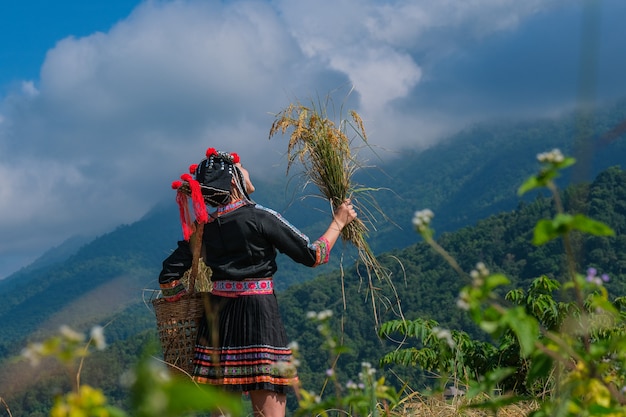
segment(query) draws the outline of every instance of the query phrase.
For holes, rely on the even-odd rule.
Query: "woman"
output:
[[[205,159],[191,167],[205,203],[213,208],[203,229],[203,260],[212,270],[213,288],[210,295],[211,310],[200,328],[195,353],[193,377],[197,382],[220,386],[229,391],[249,393],[255,415],[266,417],[285,416],[286,394],[298,380],[292,363],[292,356],[273,289],[273,277],[277,270],[276,258],[278,250],[300,264],[312,267],[328,262],[329,255],[343,228],[358,216],[348,199],[334,211],[331,223],[322,236],[313,242],[274,211],[254,203],[249,196],[255,190],[247,170],[242,167],[238,156],[208,148]],[[192,256],[187,241],[181,241],[172,255],[165,260],[159,279],[164,296],[175,300],[185,291],[179,280],[192,263]]]

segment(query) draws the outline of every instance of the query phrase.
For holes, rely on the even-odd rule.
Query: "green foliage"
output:
[[[381,360],[382,365],[397,364],[403,366],[419,366],[425,370],[442,376],[441,381],[445,384],[448,378],[454,381],[465,380],[478,377],[494,366],[498,362],[498,358],[502,353],[489,343],[473,340],[467,333],[454,330],[450,331],[442,329],[435,320],[423,320],[419,318],[411,321],[401,320],[393,320],[382,324],[379,333],[381,337],[394,337],[399,334],[403,340],[416,339],[418,345],[405,348],[399,348],[384,355]]]
[[[541,187],[547,187],[553,194],[556,212],[551,220],[540,219],[535,229],[533,243],[542,245],[556,238],[563,239],[566,258],[562,289],[571,292],[573,299],[568,302],[559,302],[552,297],[552,293],[559,289],[559,283],[544,276],[535,280],[526,294],[520,290],[510,291],[502,301],[498,295],[498,289],[509,284],[509,279],[503,274],[490,272],[481,261],[470,274],[471,282],[460,291],[459,306],[468,312],[475,323],[501,346],[516,346],[520,362],[511,366],[501,363],[474,378],[466,378],[462,381],[469,386],[468,394],[470,398],[492,393],[514,375],[524,373],[527,379],[508,396],[491,398],[476,405],[496,412],[503,406],[524,399],[515,394],[523,393],[522,386],[537,398],[538,392],[533,392],[532,387],[543,387],[538,409],[531,415],[536,416],[622,415],[626,413],[624,389],[626,382],[626,356],[623,352],[626,345],[626,321],[622,312],[623,300],[611,301],[604,285],[610,280],[607,274],[598,275],[596,268],[589,267],[586,276],[576,273],[575,231],[599,237],[614,236],[613,229],[601,222],[593,220],[581,214],[571,215],[565,213],[554,179],[558,177],[561,170],[573,164],[573,158],[564,158],[557,149],[537,156],[542,165],[540,172],[520,186],[520,194]],[[462,274],[455,260],[437,243],[433,241],[429,223],[432,215],[425,221],[418,215],[414,220],[415,228],[429,245],[450,262],[452,267]],[[439,346],[435,353],[441,355],[447,351]],[[505,300],[512,301],[514,305],[504,305]],[[448,371],[445,366],[440,365],[439,371]],[[509,336],[514,336],[512,345]]]
[[[443,234],[437,241],[453,255],[462,269],[469,270],[480,260],[500,275],[485,282],[496,292],[491,296],[504,298],[500,306],[517,305],[540,322],[539,329],[555,330],[561,326],[563,319],[574,308],[572,288],[563,288],[561,282],[565,273],[562,243],[555,240],[538,247],[531,243],[534,224],[542,218],[550,216],[555,208],[548,198],[539,198],[530,203],[522,203],[517,211],[498,214],[454,233]],[[425,360],[438,355],[423,349],[418,337],[395,334],[377,342],[370,336],[375,327],[366,298],[359,291],[360,279],[346,268],[343,275],[337,273],[324,275],[312,281],[289,289],[279,295],[282,313],[289,335],[300,342],[302,366],[299,371],[304,386],[311,390],[320,392],[326,378],[319,370],[327,368],[326,358],[319,354],[320,339],[314,326],[301,322],[307,311],[331,308],[335,317],[341,317],[341,332],[344,344],[359,347],[341,357],[336,371],[341,375],[355,371],[354,364],[364,361],[374,362],[390,352],[397,356],[382,365],[394,373],[386,373],[387,380],[401,386],[403,381],[410,381],[413,389],[426,389],[433,385],[427,367],[397,365],[412,361],[413,352],[420,348]],[[466,333],[476,348],[481,341],[487,353],[482,354],[476,349],[475,374],[482,372],[481,362],[518,369],[516,373],[499,382],[498,390],[508,391],[516,389],[524,395],[540,395],[545,391],[547,382],[536,379],[531,383],[526,383],[531,359],[521,356],[515,334],[507,329],[497,341],[482,331],[463,310],[455,308],[459,294],[466,283],[471,281],[469,274],[459,277],[451,266],[424,242],[381,257],[386,267],[391,270],[407,323],[423,324],[433,320],[435,326]],[[564,193],[564,204],[571,205],[574,198],[582,198],[583,209],[590,213],[596,210],[586,195],[621,193],[626,187],[626,172],[613,170],[617,178],[601,175],[594,183],[579,186]],[[598,246],[613,253],[613,243],[619,236],[589,236],[580,240],[585,248],[580,264],[594,266],[611,274],[612,280],[603,284],[612,293],[619,294],[624,275],[614,272],[615,261],[599,262],[591,255]],[[614,228],[623,228],[626,223],[613,221],[621,215],[612,216],[615,205],[604,205],[603,215]],[[390,308],[383,317],[385,321],[402,323],[397,314]],[[487,357],[489,345],[497,342],[496,354]],[[510,312],[507,319],[516,324],[520,316]],[[495,280],[507,278],[509,285],[496,286]],[[500,319],[496,310],[489,321],[497,323]],[[626,253],[614,253],[614,259],[626,259]],[[349,300],[345,309],[342,301],[343,293]],[[404,343],[397,349],[398,340]],[[451,370],[446,375],[452,378]]]
[[[224,392],[215,387],[197,384],[188,378],[169,374],[166,367],[149,356],[145,356],[138,364],[131,376],[131,415],[135,417],[169,417],[186,416],[217,411],[235,416],[242,415],[242,405],[239,398]]]
[[[542,245],[552,240],[560,237],[575,230],[597,236],[614,236],[614,231],[609,227],[601,222],[595,221],[581,214],[572,215],[561,213],[556,215],[553,219],[543,219],[538,222],[534,231],[533,244],[538,245]]]
[[[340,415],[344,414],[357,417],[380,416],[384,411],[388,416],[388,410],[392,409],[400,402],[400,393],[392,387],[387,385],[384,376],[377,379],[375,370],[369,362],[362,362],[357,383],[350,379],[343,385],[335,370],[338,358],[351,350],[342,344],[339,337],[333,331],[329,323],[333,313],[329,309],[318,313],[310,312],[306,315],[315,322],[323,340],[321,348],[329,353],[329,368],[325,371],[327,382],[331,384],[330,394],[323,394],[318,395],[301,387],[298,389],[300,397],[299,406],[295,414],[296,416],[311,415],[319,416]]]
[[[218,411],[235,415],[242,415],[242,405],[239,398],[229,395],[214,387],[199,385],[188,379],[170,373],[164,363],[147,354],[143,354],[132,370],[124,374],[124,380],[130,391],[130,409],[129,413],[120,408],[110,404],[102,389],[81,383],[82,370],[85,359],[92,353],[90,348],[101,350],[106,348],[103,329],[99,327],[92,329],[90,340],[85,342],[85,335],[75,331],[68,327],[62,327],[60,334],[52,336],[40,343],[31,343],[22,354],[36,368],[44,358],[52,357],[70,369],[69,376],[74,376],[71,390],[55,396],[54,403],[50,410],[50,417],[73,417],[77,416],[92,417],[171,417],[196,415],[200,413]]]

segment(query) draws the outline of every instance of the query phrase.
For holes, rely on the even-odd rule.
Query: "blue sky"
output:
[[[103,1],[65,0],[61,2],[46,0],[6,0],[0,6],[0,35],[4,41],[0,45],[0,92],[5,93],[12,83],[25,79],[36,79],[48,50],[54,47],[57,41],[68,36],[83,37],[98,31],[106,32],[113,24],[127,16],[140,1],[136,0],[111,0]]]
[[[267,175],[256,155],[263,153],[263,165],[284,163],[285,141],[266,139],[275,114],[291,102],[329,94],[361,114],[371,143],[384,149],[383,157],[394,158],[405,148],[423,149],[469,124],[496,119],[554,117],[577,108],[583,98],[599,104],[626,96],[625,2],[621,0],[475,0],[471,2],[448,0],[262,0],[238,1],[186,0],[171,1],[75,0],[7,0],[0,7],[0,125],[0,279],[74,234],[99,234],[138,219],[158,201],[172,196],[169,185],[210,146],[240,153],[254,176]]]

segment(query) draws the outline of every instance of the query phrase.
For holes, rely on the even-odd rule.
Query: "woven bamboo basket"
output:
[[[193,256],[192,268],[185,275],[181,281],[187,282],[187,293],[176,301],[167,301],[162,298],[157,298],[152,301],[156,317],[157,329],[162,348],[164,360],[173,371],[191,376],[194,366],[193,362],[195,345],[200,324],[203,319],[205,309],[208,304],[208,291],[210,291],[210,283],[211,271],[205,266],[201,271],[201,276],[197,279],[201,261],[200,257],[203,227],[197,227],[191,241]]]
[[[193,363],[194,349],[199,326],[203,318],[204,308],[204,298],[207,293],[201,292],[194,292],[182,296],[178,301],[170,302],[162,298],[158,298],[152,301],[155,312],[158,333],[162,348],[164,361],[175,371],[191,374],[193,370]]]

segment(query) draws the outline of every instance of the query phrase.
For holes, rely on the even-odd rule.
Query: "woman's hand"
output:
[[[358,216],[352,204],[350,199],[346,199],[343,203],[334,210],[334,221],[338,226],[340,231]]]
[[[343,203],[334,210],[332,222],[326,231],[322,236],[322,238],[326,239],[328,245],[327,249],[329,253],[340,235],[343,228],[351,222],[358,216],[352,204],[350,199],[346,199]]]

